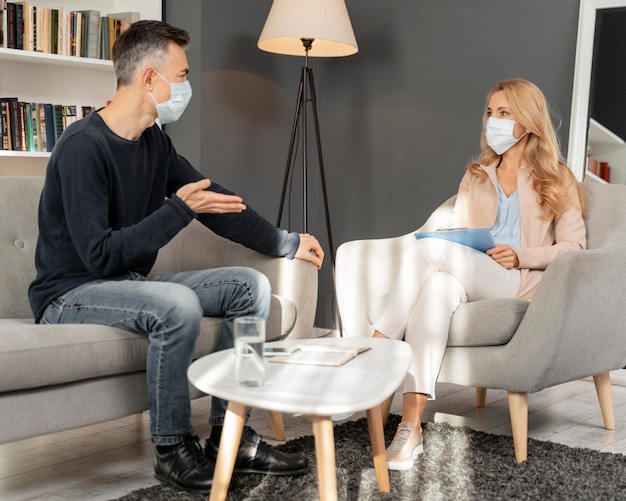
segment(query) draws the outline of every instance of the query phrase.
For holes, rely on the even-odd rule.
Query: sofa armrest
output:
[[[287,335],[290,339],[310,337],[315,318],[318,287],[318,272],[316,266],[311,263],[296,259],[291,260],[284,258],[266,256],[217,235],[209,230],[200,223],[194,220],[169,243],[159,251],[159,256],[149,275],[155,275],[228,266],[244,266],[256,269],[266,275],[270,281],[273,294],[289,300],[295,305],[297,318],[293,330]]]

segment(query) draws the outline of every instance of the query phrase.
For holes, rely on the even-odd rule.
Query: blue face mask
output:
[[[518,138],[514,137],[513,132],[514,126],[516,122],[513,120],[489,117],[486,123],[485,129],[485,133],[487,144],[493,149],[496,154],[501,155],[523,138],[526,132]]]
[[[192,97],[192,90],[189,81],[174,83],[168,82],[163,76],[156,72],[162,79],[170,85],[170,98],[166,101],[162,103],[158,103],[152,94],[149,94],[155,102],[159,120],[162,125],[175,122],[181,117]]]

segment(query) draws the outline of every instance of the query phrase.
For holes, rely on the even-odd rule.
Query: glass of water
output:
[[[236,384],[246,386],[258,386],[262,385],[265,374],[264,345],[265,339],[265,319],[261,317],[251,316],[238,317],[234,321],[235,363],[235,380]]]

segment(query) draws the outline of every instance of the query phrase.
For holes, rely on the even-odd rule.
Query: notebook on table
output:
[[[491,234],[488,228],[452,228],[450,229],[440,229],[435,231],[425,232],[418,232],[414,234],[417,239],[424,238],[437,238],[447,240],[471,247],[484,253],[488,249],[495,247],[495,243]]]
[[[352,347],[344,347],[320,346],[302,345],[299,349],[290,353],[269,358],[270,362],[293,364],[332,366],[338,367],[343,365],[360,354],[370,350],[370,346]]]

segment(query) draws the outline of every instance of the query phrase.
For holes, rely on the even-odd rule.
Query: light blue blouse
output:
[[[496,220],[494,225],[490,230],[495,242],[501,244],[508,244],[513,248],[519,248],[521,245],[520,215],[519,199],[517,190],[507,198],[507,196],[498,182],[498,208]]]

